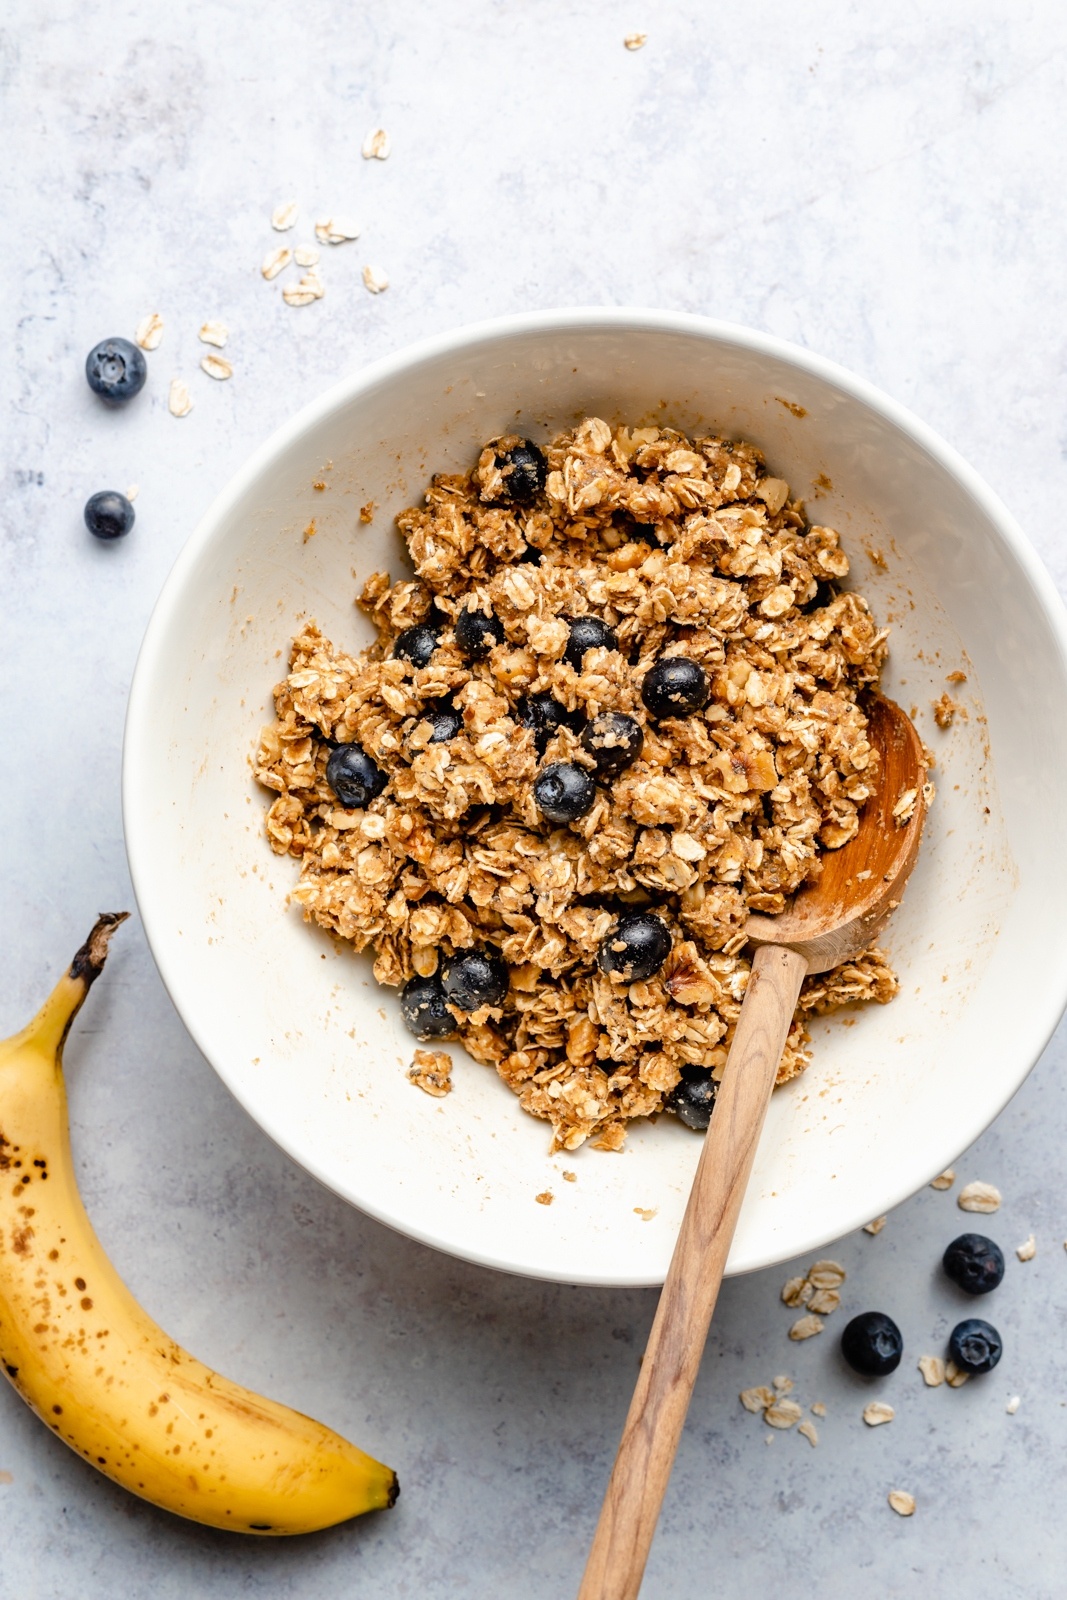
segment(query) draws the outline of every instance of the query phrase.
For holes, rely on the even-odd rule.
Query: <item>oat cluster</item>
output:
[[[292,643],[289,676],[275,688],[276,720],[263,732],[256,775],[275,794],[265,823],[272,848],[301,864],[293,897],[307,916],[359,949],[374,947],[376,978],[388,986],[431,975],[455,953],[488,946],[507,962],[511,987],[502,1005],[455,1015],[457,1036],[476,1059],[492,1064],[530,1112],[552,1123],[555,1148],[620,1148],[629,1120],[658,1113],[684,1073],[722,1071],[749,975],[743,928],[750,910],[773,915],[821,871],[821,855],[852,838],[875,773],[861,693],[878,682],[886,645],[863,597],[837,588],[850,566],[833,529],[811,524],[753,445],[652,427],[616,428],[594,417],[547,445],[545,486],[524,505],[509,499],[506,462],[520,439],[492,440],[470,472],[434,477],[423,504],[399,515],[415,578],[370,577],[359,600],[379,631],[375,645],[351,654],[307,623]],[[537,810],[532,785],[543,765],[559,761],[595,770],[578,737],[582,722],[607,710],[629,714],[643,729],[642,756],[616,778],[600,781],[591,810],[569,825],[551,825]],[[778,1079],[784,1082],[808,1064],[805,1017],[855,1001],[891,999],[897,983],[878,950],[805,983]],[[628,985],[598,969],[597,949],[623,909],[651,908],[670,929],[672,950],[658,974]],[[683,656],[703,667],[712,692],[703,711],[657,722],[641,701],[643,677],[664,656]],[[388,776],[386,790],[361,810],[341,807],[325,778],[331,742],[358,742]],[[452,628],[459,610],[475,608],[500,620],[504,640],[473,663],[457,649]],[[577,668],[564,659],[570,620],[589,614],[610,625],[619,647],[589,649]],[[541,752],[520,711],[525,697],[550,693],[569,716]],[[393,654],[399,634],[430,621],[440,640],[425,667]],[[455,737],[435,743],[427,711],[436,701],[463,717]]]

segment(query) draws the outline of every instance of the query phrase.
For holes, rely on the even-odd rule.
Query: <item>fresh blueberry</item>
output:
[[[598,962],[601,972],[617,975],[627,983],[642,981],[650,977],[661,968],[671,950],[672,942],[670,932],[662,920],[653,913],[639,912],[623,916],[601,942],[598,953]]]
[[[563,658],[577,671],[581,671],[585,652],[595,648],[618,649],[618,640],[614,631],[600,618],[589,614],[569,620],[569,639]]]
[[[464,608],[456,617],[454,633],[456,646],[469,662],[485,658],[494,646],[501,644],[504,639],[504,630],[498,618],[493,614],[486,615],[483,610],[472,610]]]
[[[460,732],[463,726],[463,716],[454,706],[443,701],[436,701],[425,706],[422,713],[422,719],[431,722],[433,730],[429,743],[449,742]]]
[[[474,949],[453,957],[445,967],[442,977],[444,993],[449,1002],[464,1012],[473,1012],[484,1006],[498,1006],[506,996],[509,986],[508,968],[502,958],[494,952]]]
[[[86,360],[86,377],[91,388],[105,399],[115,402],[124,402],[134,397],[144,385],[147,374],[147,366],[144,355],[140,348],[128,340],[118,337],[103,341],[91,350]]]
[[[666,1097],[665,1103],[668,1109],[676,1114],[684,1124],[693,1129],[703,1130],[708,1127],[717,1091],[717,1087],[710,1073],[701,1068],[685,1067],[680,1081]]]
[[[606,712],[598,715],[586,726],[581,738],[582,748],[594,759],[598,776],[602,778],[615,777],[639,759],[643,749],[644,737],[641,727],[631,716],[617,712]]]
[[[406,1026],[416,1037],[422,1040],[447,1036],[456,1032],[456,1021],[447,1009],[445,993],[439,976],[435,974],[429,977],[414,976],[405,986],[400,997],[401,1013]]]
[[[965,1233],[954,1240],[947,1248],[943,1257],[943,1268],[948,1277],[968,1294],[977,1295],[988,1293],[1001,1283],[1005,1270],[1005,1260],[1000,1248],[990,1238],[974,1233]]]
[[[386,789],[388,777],[357,742],[336,745],[328,759],[325,778],[343,807],[350,808],[363,808]]]
[[[394,656],[408,660],[416,669],[428,665],[439,643],[439,637],[437,631],[425,622],[405,629],[397,638],[394,647]]]
[[[895,1370],[900,1362],[903,1350],[903,1340],[898,1326],[885,1313],[870,1311],[854,1317],[842,1332],[841,1348],[844,1358],[854,1370],[866,1376],[884,1376]]]
[[[496,464],[502,473],[504,497],[519,505],[529,505],[544,488],[547,478],[547,461],[540,449],[529,440],[524,440],[510,450],[496,455]]]
[[[548,693],[540,693],[521,699],[516,708],[517,718],[521,725],[534,731],[537,753],[542,756],[549,741],[562,727],[574,729],[580,725],[581,713],[571,713]]]
[[[135,511],[129,500],[118,491],[100,491],[89,498],[84,509],[84,519],[89,532],[101,540],[112,540],[126,535],[134,525]]]
[[[949,1340],[949,1353],[956,1366],[968,1373],[977,1375],[989,1372],[996,1366],[1002,1356],[1002,1343],[999,1333],[991,1324],[981,1319],[973,1318],[959,1323],[952,1331]]]
[[[709,688],[706,673],[699,664],[681,656],[660,658],[646,674],[641,687],[642,698],[647,709],[654,718],[661,719],[684,716],[703,709],[709,699]]]
[[[561,824],[573,822],[588,813],[595,800],[595,782],[585,769],[569,763],[553,762],[541,770],[534,784],[534,799],[538,809],[548,821]]]

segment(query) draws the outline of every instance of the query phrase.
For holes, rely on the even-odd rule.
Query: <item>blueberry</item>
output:
[[[541,770],[534,784],[534,799],[539,811],[549,821],[561,824],[573,822],[588,813],[595,801],[595,782],[585,769],[569,763],[553,762]]]
[[[1005,1270],[1004,1257],[999,1247],[990,1238],[974,1233],[965,1233],[954,1240],[947,1248],[943,1257],[943,1268],[948,1277],[962,1289],[972,1295],[986,1294],[996,1288],[1002,1281]]]
[[[709,688],[706,673],[699,664],[681,656],[660,658],[646,674],[641,687],[642,698],[646,707],[652,716],[658,719],[684,716],[703,709],[709,699]]]
[[[674,1112],[684,1124],[693,1129],[703,1130],[708,1127],[717,1091],[717,1087],[710,1073],[701,1068],[685,1067],[680,1081],[666,1097],[665,1103],[668,1109]]]
[[[328,758],[325,778],[343,807],[350,808],[362,808],[383,792],[389,778],[357,742],[336,745]]]
[[[134,525],[135,511],[129,500],[118,491],[100,491],[89,498],[84,509],[84,519],[89,532],[101,540],[112,540],[126,535]]]
[[[426,978],[415,976],[405,985],[400,998],[401,1012],[405,1025],[419,1039],[446,1037],[456,1032],[456,1021],[446,1008],[446,996],[439,976],[435,974]]]
[[[144,355],[138,346],[123,338],[111,338],[103,341],[91,350],[86,360],[86,377],[91,388],[105,399],[115,402],[124,402],[134,397],[144,385],[147,374],[147,366]]]
[[[581,713],[569,713],[551,694],[541,693],[521,699],[516,709],[517,719],[521,725],[532,730],[535,735],[536,746],[539,756],[543,754],[551,737],[563,727],[575,728],[580,725]]]
[[[395,641],[394,653],[396,657],[408,660],[415,668],[422,668],[428,664],[439,643],[439,636],[435,629],[426,623],[421,623],[408,628],[401,632]]]
[[[529,440],[524,440],[510,450],[496,455],[496,464],[503,476],[503,487],[504,497],[519,505],[526,505],[532,502],[543,489],[547,479],[547,462],[541,450]]]
[[[451,705],[443,701],[432,702],[423,709],[422,719],[430,722],[433,728],[430,743],[442,743],[453,739],[461,730],[463,726],[462,714]]]
[[[492,648],[504,641],[504,630],[498,618],[493,614],[486,615],[482,610],[472,610],[464,608],[456,617],[454,634],[456,646],[469,662],[485,658]]]
[[[581,671],[584,656],[587,651],[595,648],[618,649],[618,640],[614,631],[597,616],[586,615],[569,620],[569,640],[563,658],[577,671]]]
[[[996,1366],[1002,1356],[1002,1343],[999,1333],[991,1324],[981,1319],[973,1318],[959,1323],[952,1331],[949,1340],[949,1353],[956,1366],[968,1373],[977,1375],[989,1372]]]
[[[631,716],[617,712],[606,712],[598,715],[588,724],[581,737],[582,748],[594,759],[598,776],[605,779],[616,776],[639,759],[643,749],[644,737],[641,727]]]
[[[508,968],[502,958],[491,950],[468,951],[453,957],[445,967],[442,977],[444,993],[449,1002],[464,1012],[473,1012],[484,1006],[498,1006],[506,996],[509,986]]]
[[[885,1313],[870,1311],[858,1315],[849,1322],[842,1335],[841,1348],[844,1358],[854,1370],[866,1376],[884,1376],[895,1370],[900,1362],[903,1350],[903,1339],[898,1327]]]
[[[619,975],[626,983],[644,981],[661,968],[671,950],[672,942],[670,932],[662,920],[653,913],[639,912],[622,916],[601,942],[598,953],[598,963],[602,973]]]

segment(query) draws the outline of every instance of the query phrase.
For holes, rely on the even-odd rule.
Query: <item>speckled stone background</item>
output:
[[[22,1024],[100,909],[130,902],[118,801],[124,702],[141,634],[164,575],[195,521],[256,443],[337,376],[408,341],[484,315],[569,303],[639,303],[705,312],[772,331],[845,363],[917,410],[986,474],[1067,587],[1064,291],[1067,13],[1058,3],[752,0],[747,6],[609,0],[405,0],[405,4],[215,0],[170,9],[146,0],[11,0],[2,17],[4,426],[0,530],[4,779],[0,785],[4,971],[0,1032]],[[6,1391],[0,1392],[0,1596],[29,1600],[257,1595],[557,1600],[574,1592],[655,1301],[652,1293],[578,1290],[510,1279],[448,1260],[368,1222],[294,1168],[238,1109],[186,1036],[133,922],[73,1035],[68,1056],[76,1153],[87,1203],[120,1270],[162,1323],[209,1362],[338,1426],[399,1468],[404,1493],[395,1512],[295,1543],[229,1538],[174,1521],[91,1474]],[[869,1392],[837,1359],[841,1311],[820,1339],[790,1345],[779,1269],[725,1286],[645,1584],[649,1600],[715,1595],[1026,1597],[1062,1594],[1067,1378],[1064,1129],[1067,1034],[1061,1030],[1020,1095],[957,1169],[1001,1186],[1006,1200],[991,1228],[1010,1256],[1006,1283],[983,1308],[1003,1330],[1007,1353],[994,1375],[957,1390],[925,1390],[913,1363],[971,1309],[938,1275],[939,1253],[965,1222],[953,1195],[926,1190],[892,1215],[879,1237],[849,1236],[831,1251],[847,1266],[846,1307],[889,1309],[905,1329],[907,1358],[880,1392],[898,1411],[891,1426],[868,1430],[859,1417]],[[299,242],[315,215],[354,213],[363,238],[323,253],[324,300],[295,311],[259,275],[273,205],[296,198]],[[124,413],[103,409],[81,377],[86,350],[158,308],[167,326],[144,394]],[[828,1409],[817,1449],[741,1410],[737,1391],[783,1372]],[[90,492],[139,483],[136,530],[118,547],[96,545],[80,522]],[[211,316],[230,324],[234,380],[218,385],[199,371],[198,325]],[[171,376],[188,379],[195,409],[179,422],[165,406]],[[361,160],[363,135],[381,124],[394,143],[387,163]],[[919,1510],[904,1522],[885,1503],[893,1486],[913,1492]],[[385,269],[391,287],[374,298],[359,277],[367,262]],[[1037,1259],[1021,1266],[1011,1252],[1033,1230]],[[642,51],[622,47],[633,29],[649,32]]]

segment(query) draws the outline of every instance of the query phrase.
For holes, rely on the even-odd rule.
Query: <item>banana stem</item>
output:
[[[61,1062],[61,1052],[70,1027],[92,984],[104,967],[111,937],[118,926],[129,916],[128,912],[100,914],[85,942],[76,954],[67,973],[60,980],[44,1005],[22,1033],[21,1039],[33,1038],[43,1050],[53,1053],[58,1068]]]

